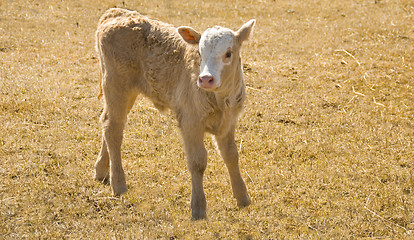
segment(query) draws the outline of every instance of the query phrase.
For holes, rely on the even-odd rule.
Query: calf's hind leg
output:
[[[95,179],[100,180],[109,180],[113,190],[114,195],[119,195],[127,191],[125,176],[122,165],[121,156],[121,147],[123,136],[123,132],[127,117],[127,115],[132,107],[138,92],[130,90],[126,92],[114,87],[108,91],[105,87],[104,90],[105,103],[101,121],[103,126],[103,138],[101,151],[95,164]]]
[[[96,162],[95,165],[95,174],[94,178],[99,181],[104,181],[105,183],[109,183],[109,156],[105,139],[106,138],[102,137],[102,144],[101,149]]]

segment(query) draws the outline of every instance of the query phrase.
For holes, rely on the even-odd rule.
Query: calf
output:
[[[138,94],[142,94],[149,98],[159,110],[171,109],[175,113],[183,139],[187,159],[187,163],[192,179],[192,194],[191,199],[192,219],[206,218],[206,202],[203,186],[203,176],[207,163],[207,154],[203,140],[206,132],[214,135],[219,149],[229,172],[233,193],[240,208],[249,205],[250,199],[239,169],[237,148],[234,136],[237,119],[243,107],[245,92],[241,65],[240,50],[242,42],[248,39],[256,20],[251,20],[243,25],[237,32],[221,27],[208,28],[202,35],[190,27],[175,28],[160,21],[150,19],[134,11],[116,8],[107,10],[100,19],[96,35],[96,46],[99,56],[102,74],[100,96],[104,96],[104,108],[101,118],[103,129],[103,143],[95,167],[95,179],[100,181],[109,180],[115,195],[119,195],[127,191],[127,187],[121,161],[121,145],[127,116]]]

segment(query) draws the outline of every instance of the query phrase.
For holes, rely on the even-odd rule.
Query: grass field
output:
[[[282,0],[160,1],[85,1],[34,1],[0,0],[0,239],[302,239],[414,239],[414,2],[410,0],[317,0],[295,1]],[[237,130],[237,141],[241,155],[241,168],[254,204],[247,208],[239,210],[232,196],[227,171],[211,140],[206,140],[210,161],[204,178],[208,205],[208,220],[190,221],[190,175],[187,170],[178,129],[171,113],[163,115],[154,110],[149,100],[139,98],[130,115],[123,146],[123,158],[129,192],[119,198],[112,197],[110,187],[93,180],[93,166],[100,148],[101,132],[98,121],[103,103],[97,99],[99,76],[96,54],[94,50],[94,35],[98,18],[106,9],[115,6],[133,9],[177,26],[189,25],[201,31],[213,25],[221,25],[237,29],[247,20],[256,18],[257,24],[252,38],[242,51],[247,89],[247,102]]]

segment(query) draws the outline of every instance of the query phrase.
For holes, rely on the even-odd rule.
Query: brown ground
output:
[[[414,130],[414,3],[410,0],[318,0],[296,1],[281,0],[195,1],[188,3],[176,0],[154,1],[33,1],[1,0],[0,8],[0,239],[43,238],[76,238],[121,239],[130,238],[195,239],[230,238],[253,239],[335,239],[388,238],[401,239],[414,237]],[[241,153],[241,168],[254,204],[240,211],[231,195],[227,172],[211,141],[207,139],[210,159],[205,178],[205,186],[208,203],[208,220],[190,222],[189,196],[190,178],[186,166],[178,130],[172,114],[160,115],[146,99],[139,99],[131,114],[124,140],[123,155],[129,191],[120,198],[112,198],[110,187],[92,180],[94,162],[98,154],[101,133],[98,122],[102,103],[97,99],[99,75],[94,44],[94,34],[99,16],[108,8],[116,6],[133,9],[178,26],[189,25],[201,31],[213,25],[222,25],[236,29],[249,19],[256,18],[257,23],[252,40],[244,46],[243,57],[247,86],[247,105],[236,133]]]

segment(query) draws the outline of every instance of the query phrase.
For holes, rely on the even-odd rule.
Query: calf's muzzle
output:
[[[199,76],[198,81],[198,86],[201,88],[208,90],[212,90],[216,88],[216,82],[215,78],[211,75],[201,75],[203,76]]]

